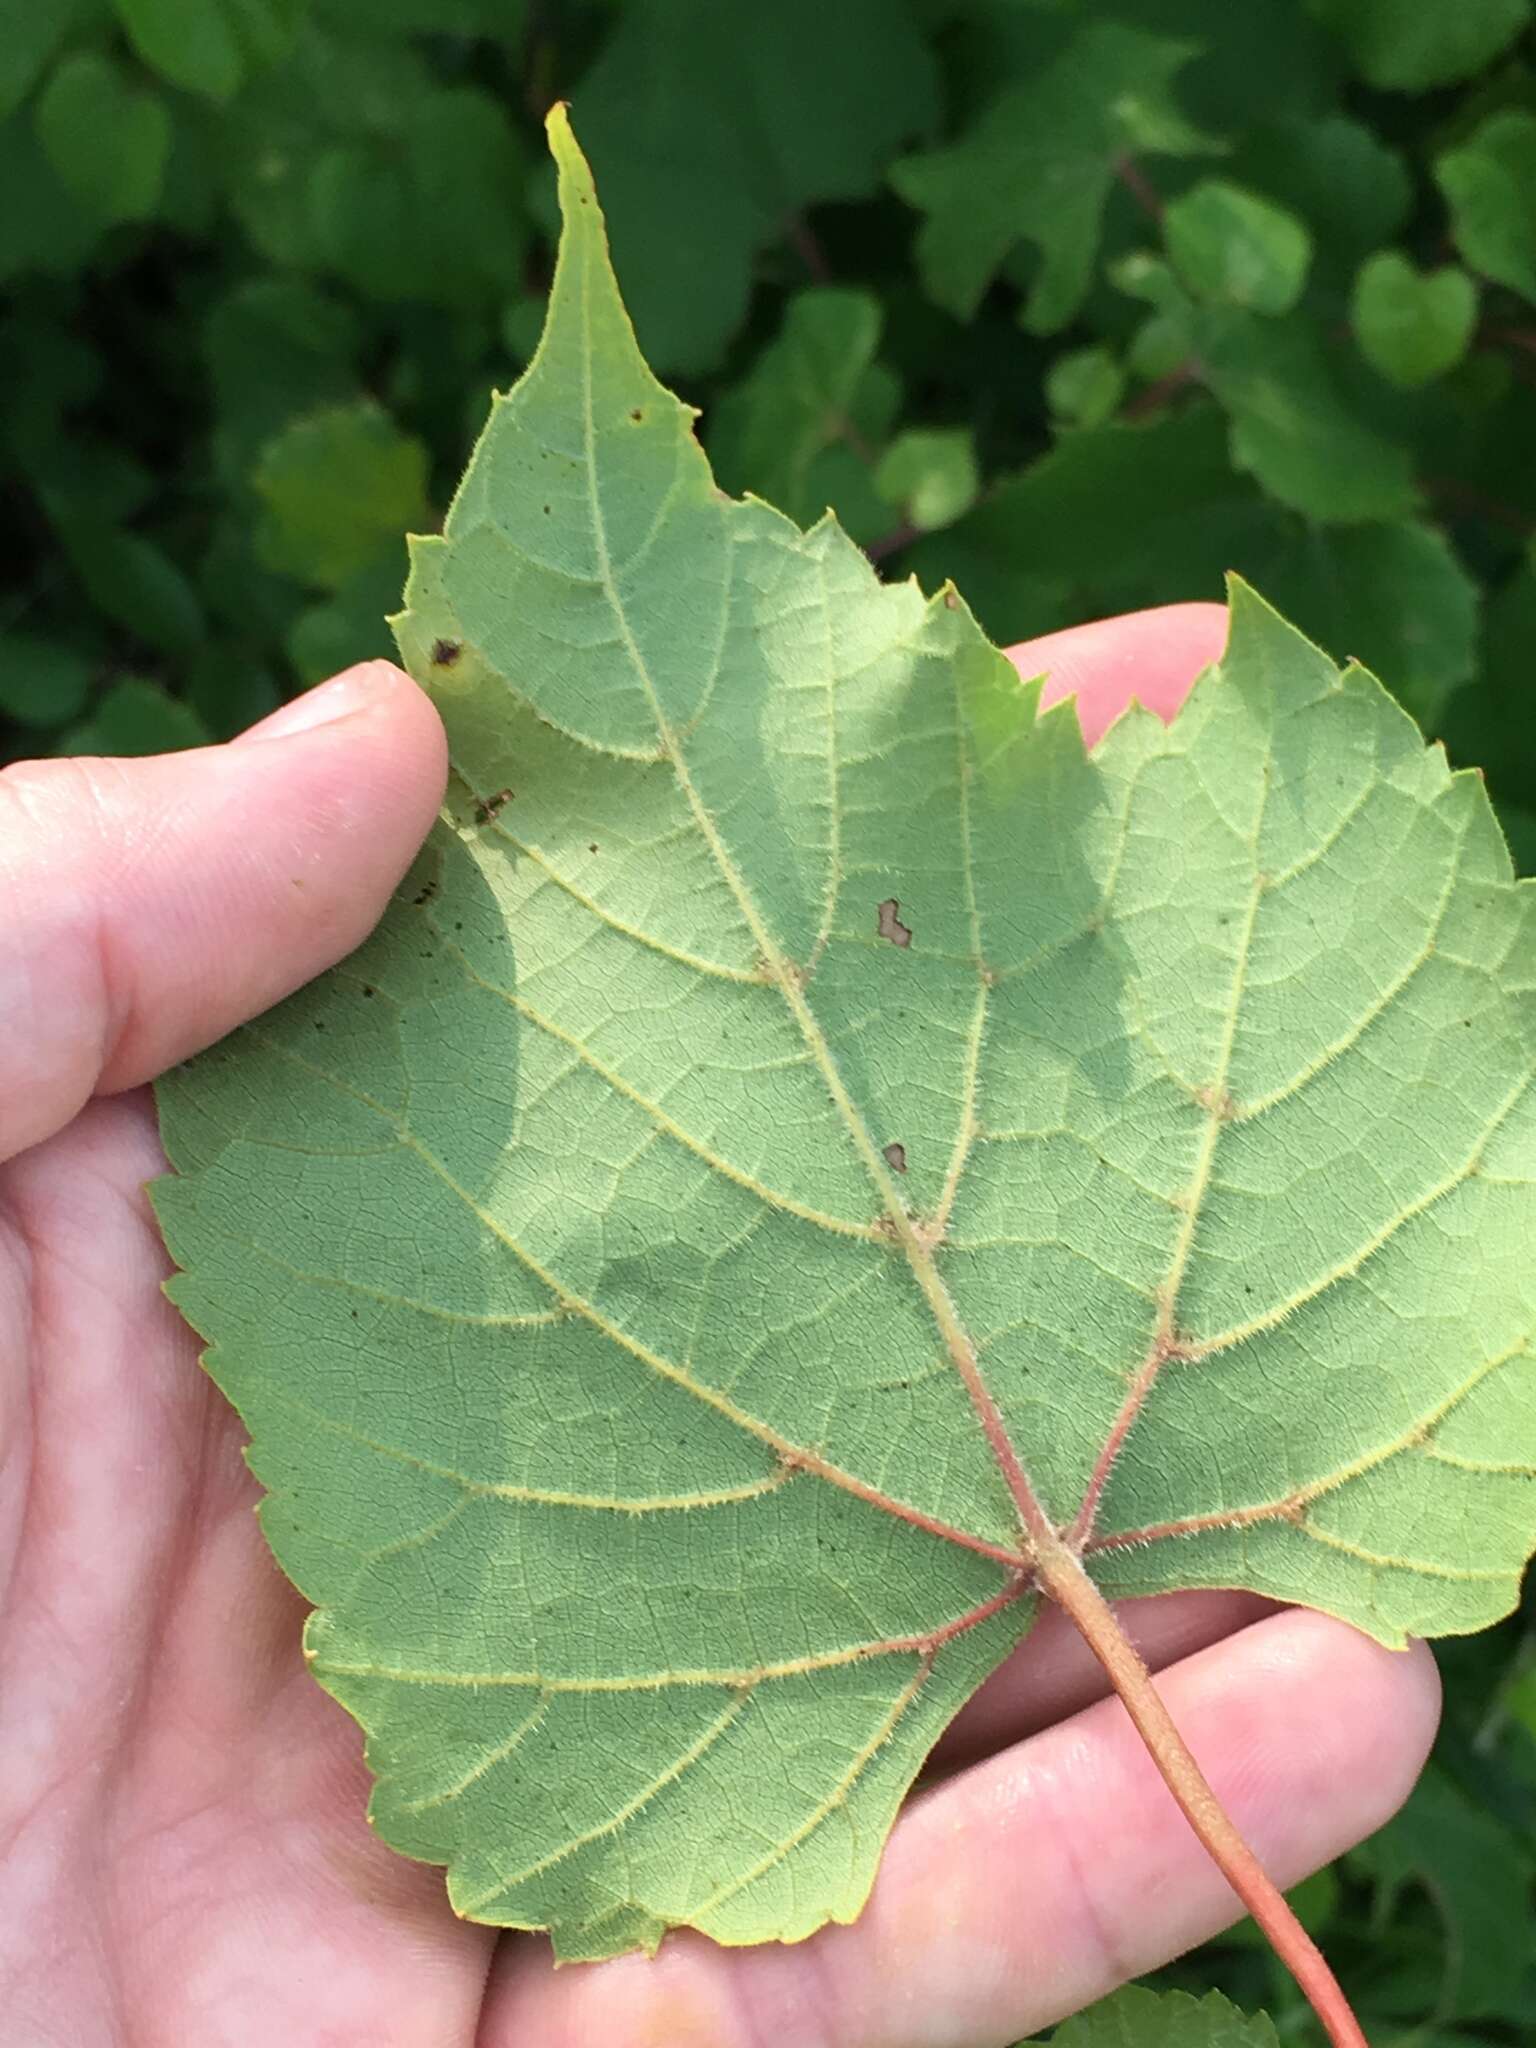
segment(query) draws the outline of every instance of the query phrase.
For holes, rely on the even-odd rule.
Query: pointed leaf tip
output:
[[[595,186],[590,167],[575,135],[570,119],[569,103],[562,100],[552,104],[546,117],[545,124],[548,145],[558,167],[563,187],[567,179],[573,179],[590,200],[595,197]]]

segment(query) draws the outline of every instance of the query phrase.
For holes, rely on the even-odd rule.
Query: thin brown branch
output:
[[[1490,496],[1473,486],[1453,478],[1434,476],[1421,479],[1425,488],[1452,509],[1484,518],[1527,537],[1536,531],[1536,519],[1516,507]]]
[[[1195,358],[1189,357],[1132,395],[1120,409],[1120,419],[1127,421],[1136,421],[1158,411],[1166,401],[1187,387],[1199,381],[1201,367]]]
[[[871,562],[878,562],[923,536],[928,530],[905,518],[891,531],[864,545],[863,552]]]
[[[1114,176],[1150,218],[1160,223],[1164,213],[1164,204],[1161,196],[1133,157],[1128,153],[1122,153],[1113,164]]]
[[[831,284],[834,280],[834,274],[819,239],[803,214],[796,212],[786,222],[785,237],[817,284]]]

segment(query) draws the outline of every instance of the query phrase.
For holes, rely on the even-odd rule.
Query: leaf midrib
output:
[[[1054,1533],[982,1376],[973,1343],[927,1247],[919,1237],[880,1152],[847,1091],[823,1031],[802,990],[796,969],[781,951],[698,792],[628,618],[613,572],[598,481],[592,379],[591,268],[594,244],[590,237],[582,244],[582,367],[583,429],[589,505],[599,577],[626,652],[647,699],[661,743],[706,846],[737,906],[826,1086],[928,1304],[1017,1509],[1024,1539],[1018,1562],[1021,1570],[1030,1563],[1034,1547]]]

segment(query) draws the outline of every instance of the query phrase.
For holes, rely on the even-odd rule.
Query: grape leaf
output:
[[[1304,223],[1288,210],[1225,179],[1203,179],[1166,208],[1163,226],[1169,254],[1187,286],[1196,296],[1266,314],[1282,314],[1293,309],[1304,287],[1312,255],[1312,239]]]
[[[1401,230],[1413,207],[1413,182],[1403,157],[1371,129],[1337,114],[1318,119],[1295,119],[1257,128],[1243,135],[1230,174],[1303,217],[1317,242],[1319,267],[1333,259],[1351,267]]]
[[[1438,158],[1434,172],[1450,206],[1453,237],[1470,267],[1536,301],[1536,114],[1510,108],[1488,117],[1466,141]]]
[[[1264,562],[1273,554],[1280,515],[1231,464],[1226,423],[1216,405],[1200,402],[1141,421],[1115,420],[1063,434],[1054,448],[1014,475],[998,478],[962,521],[906,551],[903,563],[931,581],[956,580],[992,634],[1007,642],[1089,616],[1161,601],[1174,589],[1189,597],[1219,596],[1226,567]]]
[[[1232,308],[1202,308],[1198,331],[1199,358],[1205,380],[1230,415],[1232,459],[1238,468],[1251,472],[1272,497],[1318,521],[1346,523],[1396,519],[1414,510],[1416,496],[1410,450],[1387,436],[1358,407],[1336,373],[1322,334],[1303,314],[1268,319]]]
[[[1372,256],[1359,270],[1352,295],[1351,321],[1363,354],[1390,381],[1408,389],[1432,380],[1461,361],[1470,343],[1477,319],[1477,286],[1465,271],[1451,264],[1431,273],[1420,273],[1400,251],[1383,249]]]
[[[901,398],[894,378],[876,359],[882,317],[879,302],[868,293],[814,286],[789,300],[780,331],[762,351],[743,382],[724,396],[709,420],[709,454],[725,488],[754,491],[797,520],[807,524],[835,503],[843,528],[863,540],[889,527],[892,518],[871,477],[871,444],[883,439]]]
[[[1485,67],[1522,32],[1531,19],[1530,0],[1462,0],[1456,6],[1424,6],[1421,0],[1309,0],[1313,11],[1343,37],[1361,75],[1376,88],[1418,93],[1466,78]]]
[[[640,335],[651,359],[665,369],[696,372],[713,366],[745,315],[756,253],[807,205],[870,196],[889,155],[932,125],[937,101],[936,68],[908,8],[880,0],[845,0],[830,9],[818,0],[780,0],[766,8],[722,8],[713,0],[631,0],[578,89],[584,134],[603,181],[614,245]]]
[[[897,192],[926,217],[917,242],[917,262],[933,300],[961,318],[970,318],[1007,254],[1024,237],[1037,247],[1041,261],[1023,315],[1030,330],[1046,334],[1068,324],[1091,283],[1104,209],[1121,159],[1131,150],[1180,155],[1203,154],[1220,147],[1185,120],[1176,103],[1173,83],[1199,47],[1113,22],[1088,23],[1053,63],[1003,93],[955,143],[898,161],[890,175]]]
[[[1270,595],[1332,653],[1356,658],[1391,675],[1395,694],[1422,724],[1436,730],[1450,691],[1473,674],[1477,662],[1478,591],[1444,536],[1420,521],[1349,526],[1322,542],[1318,528],[1308,523],[1265,564]]]
[[[1110,348],[1098,343],[1079,349],[1065,352],[1054,360],[1044,379],[1044,392],[1052,415],[1070,424],[1087,427],[1101,426],[1111,419],[1124,399],[1126,372]]]
[[[89,717],[65,731],[57,745],[60,754],[147,755],[207,744],[211,736],[203,721],[189,704],[168,694],[155,680],[142,676],[126,676],[116,680],[95,705]]]
[[[19,107],[54,54],[86,9],[86,0],[57,0],[45,9],[29,4],[29,0],[4,0],[0,7],[0,121],[6,120]]]
[[[902,510],[915,526],[926,529],[939,528],[960,518],[976,500],[980,480],[973,435],[965,428],[911,428],[898,435],[882,457],[875,473],[875,486],[890,504]]]
[[[1159,1994],[1133,1985],[1058,2026],[1051,2038],[1050,2048],[1279,2048],[1274,2024],[1266,2016],[1247,2017],[1217,1991],[1200,1998],[1178,1991]],[[1022,2048],[1044,2048],[1044,2043],[1025,2044]]]
[[[1531,1860],[1520,1837],[1466,1798],[1446,1772],[1431,1766],[1406,1805],[1386,1827],[1352,1853],[1350,1863],[1373,1878],[1378,1888],[1374,1917],[1379,1927],[1388,1925],[1402,1888],[1416,1881],[1425,1887],[1446,1930],[1444,1965],[1452,1980],[1437,1988],[1437,2009],[1466,2019],[1508,2012],[1530,1972]]]
[[[420,439],[406,433],[371,399],[347,406],[334,406],[291,421],[262,451],[251,480],[265,516],[257,544],[267,564],[318,587],[336,589],[385,549],[392,549],[400,530],[425,515],[428,451]]]
[[[492,1924],[548,1928],[565,1958],[651,1947],[676,1923],[733,1943],[797,1938],[861,1910],[898,1803],[943,1725],[1030,1626],[1033,1513],[1110,1594],[1243,1584],[1345,1615],[1382,1641],[1478,1627],[1512,1605],[1533,1532],[1533,920],[1476,777],[1453,774],[1368,674],[1337,667],[1238,583],[1228,650],[1171,729],[1133,710],[1089,758],[1069,706],[1045,713],[953,593],[884,586],[829,520],[810,530],[715,489],[684,408],[647,371],[617,294],[590,176],[559,111],[551,120],[565,223],[546,336],[522,383],[496,404],[440,537],[417,540],[399,643],[444,710],[455,769],[448,811],[375,937],[338,970],[162,1084],[171,1177],[156,1188],[184,1309],[210,1340],[208,1366],[250,1425],[269,1541],[316,1609],[305,1634],[313,1673],[367,1728],[378,1830],[405,1853],[447,1865],[456,1910]]]
[[[136,85],[128,71],[97,52],[81,51],[61,61],[36,101],[35,129],[52,166],[69,193],[90,213],[105,223],[142,220],[152,214],[160,196],[171,139],[170,117],[159,96]]]
[[[251,65],[272,62],[286,52],[300,8],[293,0],[206,0],[204,5],[188,10],[177,0],[114,0],[115,9],[138,55],[170,83],[220,101],[230,98]]]

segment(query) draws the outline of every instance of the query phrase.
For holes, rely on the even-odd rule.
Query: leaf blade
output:
[[[1467,1626],[1510,1598],[1531,1515],[1495,1474],[1500,1569],[1479,1581],[1459,1566],[1466,1494],[1491,1489],[1441,1455],[1427,1513],[1389,1470],[1393,1435],[1450,1427],[1450,1455],[1476,1465],[1489,1432],[1532,1440],[1524,1367],[1487,1373],[1515,1413],[1437,1413],[1484,1337],[1524,1359],[1532,1309],[1510,1222],[1530,1221],[1528,1122],[1486,1139],[1497,1243],[1478,1270],[1488,1328],[1435,1318],[1397,1380],[1383,1359],[1377,1255],[1479,1175],[1442,1183],[1530,1061],[1529,917],[1479,790],[1449,775],[1371,678],[1333,664],[1239,584],[1228,653],[1171,731],[1133,711],[1089,759],[1067,706],[1045,714],[951,594],[881,587],[846,540],[716,494],[682,408],[649,376],[617,297],[587,169],[556,122],[567,230],[546,338],[519,391],[498,403],[440,538],[417,543],[400,646],[444,709],[457,778],[449,810],[383,928],[350,963],[161,1091],[167,1147],[183,1176],[157,1191],[187,1313],[216,1340],[208,1362],[251,1426],[273,1548],[319,1609],[307,1636],[315,1672],[367,1726],[385,1838],[448,1867],[460,1909],[504,1925],[548,1926],[562,1956],[611,1954],[686,1922],[728,1941],[797,1938],[860,1909],[897,1804],[946,1720],[1026,1629],[1030,1515],[1080,1531],[1107,1592],[1209,1582],[1281,1587],[1396,1639],[1407,1625]],[[1294,1521],[1233,1516],[1243,1482],[1307,1485],[1340,1464],[1332,1365],[1296,1341],[1347,1302],[1360,1383],[1338,1483],[1301,1502],[1317,1540],[1272,1559]],[[1480,964],[1486,1006],[1471,1059],[1438,997],[1433,1047],[1371,1038],[1415,1023],[1426,918]],[[1411,1515],[1427,1569],[1390,1583],[1356,1539],[1361,1518]],[[1468,1100],[1425,1099],[1415,1143],[1382,1139],[1425,1078],[1429,1050]],[[1355,1156],[1329,1151],[1313,1127],[1355,1131]],[[574,1746],[602,1771],[561,1771]]]

